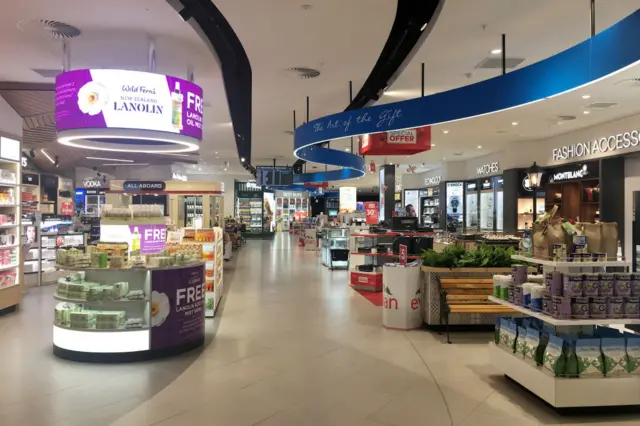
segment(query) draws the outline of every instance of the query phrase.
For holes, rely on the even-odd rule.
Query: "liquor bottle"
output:
[[[182,108],[183,96],[180,91],[180,83],[176,81],[174,90],[171,95],[172,101],[172,124],[175,129],[181,130],[183,129],[182,120]]]

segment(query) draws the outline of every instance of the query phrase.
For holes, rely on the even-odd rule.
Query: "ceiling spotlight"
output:
[[[446,160],[446,157],[442,157],[442,160]]]
[[[350,148],[345,148],[345,151],[350,151]]]
[[[242,156],[240,160],[242,161],[240,162],[245,162],[245,158],[243,157]]]
[[[54,165],[55,167],[59,167],[59,157],[57,156],[53,157],[55,158]]]
[[[449,132],[449,130],[443,130],[444,135],[445,134],[448,134]]]
[[[583,110],[583,114],[587,115],[590,114],[590,111],[585,110],[584,112]]]
[[[30,149],[29,154],[31,158],[35,158],[36,155],[34,149]]]
[[[227,171],[229,169],[225,168],[224,167],[224,171]]]
[[[482,146],[480,145],[477,146],[478,149],[482,149]]]
[[[491,50],[491,54],[496,55],[500,54],[501,52],[502,54],[502,49],[498,48]]]
[[[586,95],[582,95],[582,99],[587,99],[591,98],[591,95],[589,94],[584,94]]]
[[[518,124],[518,122],[512,122],[512,124],[511,122],[512,126],[517,126]]]
[[[217,155],[218,153],[216,150],[215,154]]]
[[[200,167],[199,166],[198,171],[201,171],[203,169]]]

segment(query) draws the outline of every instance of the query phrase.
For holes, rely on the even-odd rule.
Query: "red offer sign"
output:
[[[379,222],[379,211],[378,202],[365,202],[366,224],[372,225],[377,225]]]
[[[399,261],[400,265],[407,265],[407,246],[405,245],[399,245]]]

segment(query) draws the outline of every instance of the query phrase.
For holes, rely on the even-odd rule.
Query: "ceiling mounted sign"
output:
[[[165,190],[166,186],[165,182],[161,181],[124,181],[123,186],[123,191],[134,192],[145,192],[143,191],[157,192]]]
[[[341,138],[428,126],[472,118],[537,102],[580,88],[610,76],[640,61],[640,15],[640,9],[627,17],[583,42],[555,55],[509,73],[466,86],[428,96],[338,113],[312,120],[296,129],[294,137],[294,153],[298,158],[307,159],[320,143]],[[607,146],[611,149],[611,143],[607,140]]]
[[[370,134],[366,134],[358,137],[360,151],[360,155],[410,155],[430,150],[431,148],[431,130],[430,126],[426,126],[418,128]]]
[[[203,93],[201,88],[194,83],[174,77],[135,71],[98,69],[85,69],[61,73],[56,78],[56,128],[59,142],[66,145],[97,150],[156,153],[188,152],[197,150],[202,139],[203,121]]]

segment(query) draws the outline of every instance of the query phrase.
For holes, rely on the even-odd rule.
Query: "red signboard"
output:
[[[359,155],[410,155],[430,150],[431,148],[431,126],[423,126],[425,127],[363,135],[358,137],[359,143]]]
[[[69,216],[73,216],[74,214],[73,206],[73,202],[61,202],[60,205],[61,214],[64,215]]]
[[[377,225],[379,222],[379,209],[378,202],[365,202],[364,204],[365,206],[366,224],[372,225],[370,224]]]
[[[328,188],[328,182],[321,182],[317,183],[304,183],[304,187],[317,188]]]
[[[399,261],[400,265],[406,265],[407,263],[407,246],[405,245],[399,245]]]

